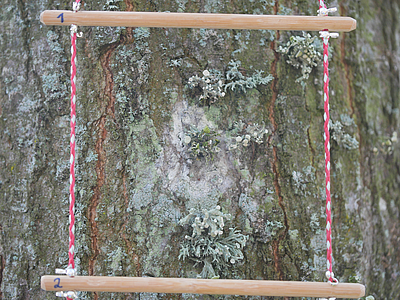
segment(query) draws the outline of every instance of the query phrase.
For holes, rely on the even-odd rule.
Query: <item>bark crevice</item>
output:
[[[97,179],[96,185],[93,189],[93,195],[90,201],[88,212],[88,216],[91,232],[90,236],[91,238],[91,248],[93,252],[89,260],[89,268],[88,272],[89,276],[93,276],[95,272],[95,266],[97,258],[100,253],[100,249],[98,244],[99,230],[96,219],[97,215],[97,207],[100,201],[102,192],[101,190],[106,181],[105,166],[107,158],[105,149],[104,148],[107,136],[107,130],[106,125],[107,117],[110,117],[115,120],[115,97],[113,94],[113,89],[114,85],[113,76],[110,64],[111,57],[114,51],[119,44],[118,42],[114,44],[110,45],[100,59],[102,68],[105,78],[105,86],[104,93],[106,98],[108,98],[108,102],[102,115],[96,123],[97,130],[97,138],[95,146],[95,151],[97,155],[96,171]],[[94,293],[94,300],[98,299],[97,293]]]
[[[281,264],[281,259],[279,251],[280,245],[282,241],[285,237],[289,229],[289,227],[285,205],[284,200],[281,194],[281,188],[279,180],[280,178],[280,174],[278,168],[278,151],[277,146],[273,143],[273,148],[272,169],[274,176],[274,183],[275,191],[278,197],[278,203],[283,213],[284,219],[284,230],[281,231],[277,239],[273,241],[272,247],[273,247],[274,264],[275,270],[278,275],[279,280],[284,280],[285,276]],[[273,135],[276,136],[278,129],[278,125],[276,121],[275,110],[275,105],[279,92],[278,88],[279,80],[277,72],[277,65],[280,58],[280,54],[276,50],[276,40],[279,40],[280,36],[280,32],[276,30],[276,39],[270,43],[270,47],[274,54],[274,59],[271,65],[271,73],[274,78],[271,85],[272,94],[270,107],[269,108],[269,117],[271,122],[273,126]],[[274,13],[277,16],[279,8],[279,1],[275,0]]]
[[[91,232],[91,248],[93,252],[89,260],[89,276],[95,275],[95,267],[97,258],[100,253],[99,240],[99,228],[96,220],[97,214],[97,207],[99,204],[102,194],[102,188],[106,182],[105,166],[107,161],[107,157],[105,147],[108,132],[106,124],[107,121],[110,117],[116,124],[115,109],[116,98],[113,92],[114,88],[114,82],[113,73],[111,67],[111,60],[114,53],[118,46],[133,41],[133,32],[132,28],[127,28],[125,35],[121,35],[119,41],[118,41],[107,46],[103,51],[100,60],[105,82],[104,93],[104,97],[106,101],[103,114],[101,116],[95,123],[95,127],[97,127],[97,137],[95,145],[95,151],[97,155],[97,162],[95,167],[97,179],[95,187],[93,189],[93,195],[90,201],[88,212],[88,216]],[[127,0],[127,9],[133,9],[133,6],[128,6],[131,3]],[[98,299],[97,293],[94,293],[94,300]]]

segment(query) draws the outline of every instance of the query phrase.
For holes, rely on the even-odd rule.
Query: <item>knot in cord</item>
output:
[[[67,269],[56,269],[55,273],[57,274],[61,274],[66,275],[70,277],[73,277],[77,275],[77,273],[76,269],[68,267]]]
[[[76,1],[78,2],[74,2],[73,5],[73,12],[75,13],[79,11],[81,6],[81,5],[80,1]]]
[[[81,32],[78,33],[78,29],[77,25],[72,24],[70,28],[71,34],[71,35],[76,34],[79,38],[83,36],[83,33]]]
[[[318,12],[318,16],[328,16],[329,13],[332,13],[337,11],[337,8],[336,7],[330,8],[322,7],[316,12]]]
[[[326,30],[324,31],[320,31],[319,34],[320,32],[320,37],[324,39],[334,38],[338,38],[339,37],[339,33],[330,33],[330,32]]]
[[[56,296],[59,297],[64,297],[68,299],[78,299],[78,297],[76,293],[72,291],[65,292],[61,291],[62,292],[56,292]]]
[[[334,273],[329,271],[326,271],[326,275],[325,273],[327,279],[328,279],[330,284],[333,285],[337,285],[339,283],[338,278],[337,280],[334,276]]]

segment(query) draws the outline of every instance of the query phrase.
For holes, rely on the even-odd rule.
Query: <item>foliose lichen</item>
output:
[[[310,34],[303,32],[303,37],[299,36],[291,36],[289,40],[285,46],[278,46],[277,52],[284,53],[287,57],[286,62],[294,67],[298,69],[301,68],[302,76],[296,79],[296,82],[302,82],[308,79],[313,67],[316,67],[318,63],[322,57],[322,53],[316,49],[318,49],[316,40],[316,36],[312,37]]]
[[[192,89],[199,88],[201,92],[199,99],[203,101],[208,105],[215,102],[220,98],[225,96],[228,89],[235,92],[242,92],[246,93],[246,89],[254,89],[259,85],[263,85],[267,84],[273,80],[273,76],[269,74],[263,78],[264,71],[260,70],[255,70],[251,76],[245,76],[239,69],[241,65],[240,61],[231,60],[228,65],[225,77],[219,70],[204,70],[201,78],[197,75],[193,76],[188,79],[188,86]]]
[[[245,246],[248,236],[242,234],[234,228],[225,229],[225,222],[231,220],[231,215],[221,212],[220,205],[214,209],[197,211],[193,207],[187,216],[180,220],[179,223],[182,226],[192,227],[192,235],[186,235],[184,240],[181,245],[180,253],[178,258],[184,260],[187,258],[195,262],[195,266],[200,265],[204,266],[198,277],[203,278],[218,278],[222,275],[227,275],[227,270],[245,258],[242,251]]]
[[[207,160],[213,160],[214,154],[220,152],[220,148],[218,146],[220,142],[218,138],[218,133],[206,126],[201,130],[194,126],[191,127],[186,133],[183,141],[185,145],[187,145],[191,158],[198,159],[204,158]]]
[[[344,124],[343,124],[339,121],[333,122],[335,121],[330,120],[329,125],[332,139],[336,141],[340,146],[342,146],[347,149],[352,150],[358,149],[359,144],[357,140],[349,134],[344,132]]]
[[[198,40],[201,47],[212,46],[222,47],[224,42],[223,34],[214,29],[212,29],[200,28],[202,29],[194,30],[194,37]]]
[[[264,78],[262,75],[264,71],[260,70],[256,70],[254,74],[251,76],[246,77],[238,70],[241,65],[241,61],[232,61],[229,62],[228,70],[226,74],[226,81],[230,81],[223,87],[225,91],[230,88],[233,91],[238,90],[236,91],[241,91],[246,92],[246,89],[251,89],[256,87],[262,84],[267,84],[273,80],[273,75],[269,74]]]
[[[120,0],[107,0],[103,7],[103,10],[108,11],[120,11],[120,4],[118,3],[123,2]]]
[[[268,135],[269,131],[262,125],[249,123],[245,123],[241,120],[234,123],[233,128],[230,133],[231,137],[232,135],[231,141],[228,147],[228,150],[233,150],[237,149],[239,150],[243,147],[247,147],[253,142],[259,144],[263,143],[264,135]]]
[[[280,229],[284,227],[284,226],[281,221],[277,221],[271,220],[273,221],[267,220],[266,220],[265,224],[266,224],[265,228],[265,232],[269,238],[274,237]]]
[[[219,99],[219,97],[224,97],[225,93],[222,88],[224,84],[222,80],[222,73],[216,70],[204,70],[202,78],[196,75],[189,78],[188,83],[189,87],[193,88],[198,87],[201,89],[202,93],[199,98],[199,100],[203,100],[207,102],[207,104],[213,103]]]
[[[301,195],[310,195],[310,193],[307,189],[307,186],[312,183],[315,182],[315,168],[311,166],[304,167],[302,171],[297,171],[293,170],[292,175],[293,189],[294,193]]]

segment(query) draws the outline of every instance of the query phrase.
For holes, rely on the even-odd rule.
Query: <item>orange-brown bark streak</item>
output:
[[[114,44],[110,45],[104,54],[101,58],[101,64],[105,77],[105,88],[104,93],[108,101],[103,114],[97,122],[97,126],[98,130],[95,148],[97,155],[96,171],[97,179],[96,185],[93,189],[93,195],[91,199],[88,211],[88,215],[91,231],[91,244],[92,254],[89,260],[89,276],[94,275],[96,261],[100,251],[98,243],[99,231],[96,219],[97,213],[97,209],[101,196],[101,191],[106,179],[105,168],[106,160],[107,160],[104,146],[107,136],[106,119],[109,116],[115,119],[115,98],[113,94],[113,90],[114,84],[112,71],[110,65],[110,60],[113,53],[118,44]],[[98,299],[97,293],[94,293],[94,300]]]
[[[115,122],[115,104],[116,100],[113,92],[114,84],[113,75],[110,62],[113,54],[115,50],[119,45],[133,41],[132,28],[127,28],[125,35],[121,35],[119,41],[109,45],[105,50],[100,59],[105,79],[105,83],[104,94],[107,101],[102,115],[96,123],[98,130],[95,148],[97,156],[96,170],[97,180],[96,185],[93,189],[93,195],[90,201],[88,212],[88,217],[91,230],[91,242],[92,254],[89,260],[89,276],[94,275],[95,271],[95,266],[97,258],[100,252],[100,248],[98,244],[99,232],[98,225],[96,220],[97,212],[97,207],[100,201],[101,195],[101,190],[106,181],[105,166],[107,158],[104,146],[107,136],[106,122],[108,117],[111,117]],[[128,0],[125,2],[128,11],[133,10],[133,5]],[[99,299],[96,291],[94,294],[94,300]],[[124,182],[124,189],[126,189],[125,180]]]
[[[274,181],[275,191],[278,197],[278,203],[283,212],[284,218],[284,229],[279,235],[277,239],[273,241],[273,245],[274,266],[280,280],[284,280],[285,278],[281,266],[281,260],[279,251],[279,247],[281,242],[285,237],[289,229],[287,215],[284,200],[281,194],[281,189],[279,181],[280,176],[278,166],[278,150],[275,144],[273,146],[272,170],[274,174]],[[273,132],[274,136],[277,133],[278,125],[275,118],[275,103],[278,96],[278,85],[279,81],[277,73],[277,65],[280,57],[279,53],[275,51],[276,45],[276,40],[279,40],[280,32],[276,30],[276,39],[270,43],[270,47],[274,54],[274,59],[271,64],[271,73],[274,78],[271,85],[272,93],[271,103],[269,109],[269,115],[271,122],[273,126]],[[279,6],[278,0],[276,0],[274,8],[274,14],[277,14]]]

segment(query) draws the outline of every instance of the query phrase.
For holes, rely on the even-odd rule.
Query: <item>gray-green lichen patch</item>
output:
[[[120,6],[123,1],[121,0],[107,0],[104,5],[103,8],[104,11],[118,11],[120,10]]]
[[[189,231],[193,231],[191,235],[185,235],[184,241],[181,244],[179,259],[185,260],[186,259],[193,261],[195,266],[199,265],[202,266],[202,270],[198,277],[201,278],[218,278],[221,276],[229,276],[228,268],[232,268],[243,260],[244,257],[242,251],[246,244],[248,237],[240,233],[240,231],[233,228],[229,228],[229,233],[226,233],[225,223],[231,221],[231,215],[222,212],[219,205],[215,209],[197,211],[194,208],[190,209],[189,214],[180,220],[179,224],[183,226],[187,225]]]
[[[311,191],[307,191],[307,184],[309,184],[315,181],[315,170],[316,169],[311,166],[310,166],[303,168],[302,172],[293,170],[292,175],[292,179],[294,187],[294,192],[300,194],[311,195],[315,197],[317,195],[314,193],[309,192]]]
[[[202,47],[210,46],[211,45],[219,48],[223,47],[224,43],[224,32],[220,30],[202,28],[200,29],[195,29],[193,32],[194,37],[198,40],[199,45]]]
[[[166,132],[164,136],[164,145],[169,147],[164,147],[157,163],[160,174],[164,171],[163,186],[180,197],[187,199],[186,206],[189,208],[200,204],[202,208],[208,208],[215,207],[217,199],[226,190],[230,184],[231,180],[220,175],[219,172],[211,171],[218,165],[223,164],[220,157],[216,154],[212,163],[205,164],[202,160],[197,161],[191,159],[184,146],[185,134],[185,129],[191,125],[203,128],[207,127],[211,130],[216,126],[206,119],[203,108],[187,106],[187,102],[177,102],[172,113],[172,119],[171,130]],[[191,168],[195,164],[203,165],[206,168]]]
[[[194,94],[201,94],[198,97],[198,102],[207,105],[214,103],[226,95],[226,91],[230,89],[231,91],[245,93],[249,90],[255,89],[260,85],[267,85],[274,77],[270,74],[263,78],[264,71],[260,70],[255,70],[251,76],[246,76],[241,73],[244,71],[238,71],[241,66],[241,61],[237,60],[237,61],[232,60],[229,62],[225,75],[220,71],[211,69],[207,71],[207,69],[202,72],[202,78],[196,75],[189,78],[188,81],[188,86],[192,89]],[[199,89],[199,92],[195,91]]]
[[[254,74],[250,76],[245,76],[238,70],[241,66],[241,62],[231,60],[228,65],[228,69],[226,73],[226,80],[227,82],[224,87],[225,91],[230,88],[233,91],[244,92],[248,89],[253,89],[260,85],[265,85],[272,81],[273,77],[270,73],[265,77],[263,77],[264,70],[255,70]]]
[[[42,78],[43,90],[46,96],[46,101],[52,102],[61,99],[68,99],[68,74],[66,74],[64,66],[67,62],[65,50],[59,42],[59,36],[56,32],[52,31],[47,31],[47,43],[51,51],[51,55],[52,59],[47,61],[45,64],[45,70],[42,74]]]
[[[218,147],[219,142],[220,144],[219,135],[213,130],[212,130],[207,126],[201,130],[193,126],[189,130],[185,132],[183,143],[187,145],[190,154],[193,159],[200,159],[204,158],[206,161],[214,159],[214,155],[222,150]]]
[[[269,132],[265,127],[256,123],[257,124],[248,123],[244,123],[241,119],[233,124],[232,130],[228,133],[228,137],[230,137],[230,142],[228,148],[230,150],[239,149],[237,150],[242,150],[245,148],[249,147],[252,142],[259,144],[262,144],[265,140],[265,136],[267,136]]]
[[[198,87],[201,89],[202,93],[199,98],[199,101],[204,101],[208,104],[212,103],[218,100],[219,97],[224,97],[225,93],[223,90],[223,78],[221,73],[216,70],[204,70],[202,78],[196,75],[189,78],[188,82],[189,88],[194,88]]]
[[[317,63],[321,61],[322,53],[317,49],[320,49],[319,45],[316,41],[316,36],[312,37],[304,32],[303,33],[303,37],[299,36],[290,36],[289,40],[285,46],[280,45],[277,51],[284,54],[288,57],[287,58],[286,62],[291,65],[298,69],[301,69],[302,76],[296,79],[296,82],[302,82],[308,79],[313,67],[317,67]]]
[[[330,120],[330,124],[329,125],[332,138],[334,140],[341,146],[349,150],[353,150],[358,149],[359,144],[357,140],[349,134],[345,132],[344,127],[345,126],[355,126],[353,119],[347,118],[343,120],[346,116],[342,114],[342,122],[338,121],[334,121]],[[344,121],[349,119],[349,122]]]

